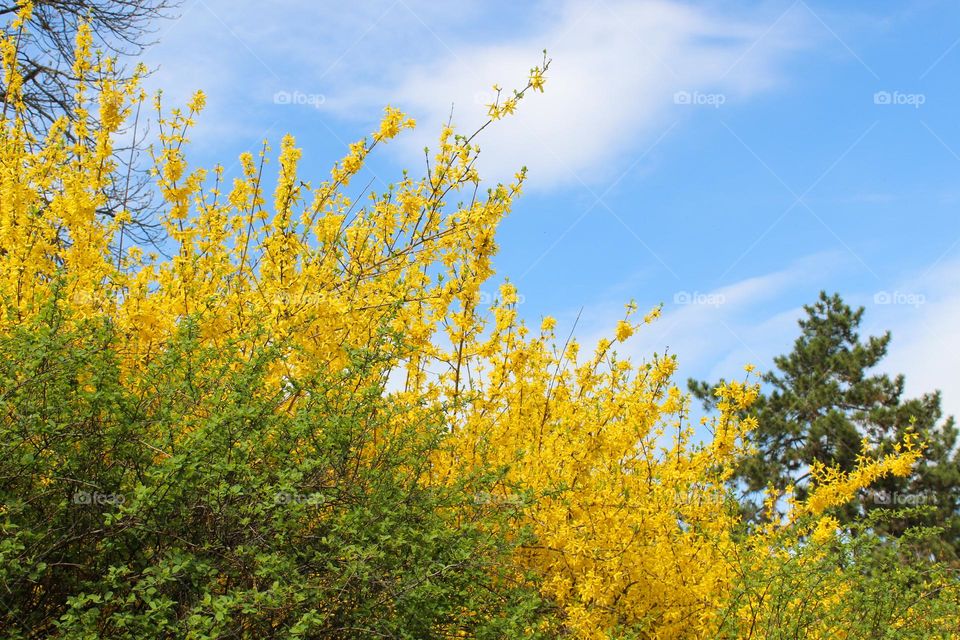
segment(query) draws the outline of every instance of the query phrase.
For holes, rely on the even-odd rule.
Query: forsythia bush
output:
[[[89,31],[80,30],[76,114],[38,141],[20,119],[14,37],[0,42],[7,99],[0,124],[0,348],[3,357],[0,492],[2,621],[11,637],[539,637],[857,637],[880,624],[886,637],[951,637],[956,625],[957,577],[934,571],[901,572],[905,558],[850,551],[871,533],[839,532],[829,513],[882,474],[907,474],[921,450],[909,439],[895,455],[863,461],[853,475],[814,470],[819,484],[805,503],[792,504],[787,519],[753,531],[742,526],[727,482],[753,420],[737,418],[758,393],[749,380],[719,387],[710,441],[700,444],[687,417],[688,400],[671,381],[676,359],[657,355],[638,365],[617,356],[616,348],[658,315],[657,308],[639,320],[631,303],[612,337],[585,354],[575,339],[557,341],[551,317],[532,330],[518,318],[516,289],[505,283],[492,307],[481,304],[481,287],[491,279],[496,228],[523,187],[525,169],[509,184],[480,189],[475,138],[444,127],[424,177],[404,176],[381,192],[358,191],[353,183],[371,152],[415,123],[389,106],[378,131],[351,146],[324,181],[310,183],[296,171],[302,153],[289,136],[282,139],[271,199],[265,179],[269,148],[241,156],[241,176],[188,167],[185,152],[190,127],[205,104],[202,93],[161,121],[154,173],[164,201],[169,259],[124,244],[125,210],[104,218],[105,186],[125,179],[115,171],[111,142],[143,95],[135,82],[119,86],[101,73],[110,63],[91,52]],[[532,92],[544,90],[546,57],[522,89],[490,106],[490,121],[507,116]],[[895,572],[892,588],[865,627],[862,596]],[[95,108],[101,128],[85,125]]]

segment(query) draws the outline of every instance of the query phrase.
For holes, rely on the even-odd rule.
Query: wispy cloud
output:
[[[764,370],[771,367],[773,357],[788,352],[798,334],[797,321],[805,315],[802,304],[812,304],[829,276],[854,271],[856,264],[841,253],[816,254],[775,272],[747,279],[706,291],[683,290],[665,303],[663,316],[618,350],[639,360],[667,350],[680,356],[679,384],[689,376],[710,380],[741,376],[744,364],[752,363]],[[848,305],[866,307],[860,337],[892,331],[892,340],[887,357],[878,368],[892,375],[905,374],[907,398],[940,389],[945,413],[960,417],[960,330],[960,259],[948,260],[923,273],[918,273],[873,289],[850,288],[839,291]],[[586,313],[582,322],[585,345],[593,346],[600,337],[609,337],[623,310],[620,302],[601,305]]]
[[[535,95],[512,117],[484,135],[481,170],[497,179],[513,174],[521,158],[531,169],[534,186],[616,179],[632,162],[631,154],[659,136],[678,121],[701,109],[731,108],[736,101],[776,86],[784,80],[780,65],[787,54],[808,39],[807,13],[790,10],[761,19],[725,17],[696,6],[671,1],[567,0],[551,11],[544,10],[539,27],[506,41],[465,43],[444,40],[442,33],[433,32],[439,50],[430,61],[416,61],[397,78],[386,78],[352,92],[339,93],[326,107],[342,114],[364,112],[389,100],[413,113],[425,125],[407,148],[420,151],[447,117],[453,104],[455,124],[468,131],[484,121],[487,104],[492,101],[491,85],[497,83],[508,89],[524,85],[528,68],[537,63],[540,50],[546,48],[553,59],[546,96]]]
[[[803,313],[795,299],[814,301],[826,274],[849,268],[850,260],[841,253],[821,253],[798,261],[778,271],[753,277],[709,290],[678,289],[665,300],[662,317],[636,335],[621,351],[639,359],[647,358],[654,352],[679,354],[682,375],[706,376],[712,379],[737,375],[747,363],[762,367],[769,366],[773,356],[789,348],[796,330],[796,321]],[[622,315],[622,304],[601,305],[587,314],[585,321],[587,344],[592,344],[601,337],[610,335],[617,321]]]
[[[944,411],[960,419],[960,330],[960,259],[946,261],[923,273],[904,278],[893,287],[875,292],[863,303],[868,306],[869,325],[873,334],[889,329],[893,335],[888,358],[881,368],[893,374],[904,373],[906,381],[906,392],[911,398],[938,389],[942,390]]]
[[[781,65],[791,50],[811,44],[810,14],[791,4],[761,15],[727,10],[726,14],[674,0],[571,0],[523,5],[523,10],[479,2],[458,3],[456,10],[434,3],[411,0],[387,0],[330,8],[304,0],[246,4],[241,9],[226,0],[188,0],[183,7],[184,18],[166,28],[147,60],[161,67],[150,84],[166,89],[173,102],[182,101],[197,87],[208,91],[210,111],[197,134],[220,140],[225,132],[254,136],[264,120],[310,118],[315,126],[333,129],[345,119],[372,126],[387,103],[402,107],[417,117],[422,126],[398,148],[418,161],[454,105],[456,123],[465,131],[482,123],[494,82],[508,88],[524,84],[527,72],[546,47],[553,60],[546,96],[535,95],[518,114],[484,135],[481,167],[492,179],[512,175],[521,161],[530,167],[532,184],[542,186],[617,178],[635,159],[629,155],[657,138],[678,121],[722,101],[724,108],[785,81]],[[300,112],[274,103],[278,91],[305,97]]]

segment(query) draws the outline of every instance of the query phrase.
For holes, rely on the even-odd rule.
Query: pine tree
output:
[[[762,376],[763,392],[750,412],[757,417],[759,425],[753,436],[756,453],[742,458],[734,479],[744,492],[744,513],[758,521],[761,494],[769,485],[781,491],[793,484],[799,497],[807,495],[811,465],[816,462],[851,471],[861,453],[890,451],[909,429],[919,434],[926,444],[925,457],[910,477],[881,479],[838,516],[846,523],[872,509],[932,505],[924,514],[907,513],[886,522],[884,533],[896,535],[918,524],[944,527],[938,548],[928,549],[941,558],[956,561],[960,552],[960,514],[957,507],[960,494],[960,454],[957,447],[958,434],[953,417],[943,417],[939,390],[916,398],[904,399],[904,375],[894,377],[874,371],[886,355],[892,334],[860,338],[858,330],[865,309],[853,310],[836,294],[821,293],[816,304],[804,306],[807,316],[799,321],[801,332],[789,354],[774,358],[775,369]],[[714,384],[690,379],[687,387],[705,406],[712,405]]]

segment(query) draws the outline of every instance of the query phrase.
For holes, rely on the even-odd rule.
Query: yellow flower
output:
[[[916,460],[913,456],[906,454],[902,454],[891,461],[891,473],[900,477],[905,477],[911,474]]]
[[[534,67],[531,71],[529,78],[529,83],[531,88],[542,93],[544,89],[545,79],[543,75],[543,71],[538,67]]]
[[[188,108],[190,111],[198,113],[202,111],[206,103],[206,97],[203,91],[198,90],[193,95],[188,104]]]
[[[815,543],[821,545],[833,540],[839,526],[839,522],[833,516],[825,516],[819,520],[816,527],[811,535],[811,540]]]
[[[405,114],[399,110],[388,105],[385,109],[385,115],[381,122],[379,131],[373,134],[374,141],[388,140],[398,135],[402,128],[415,128],[415,121],[411,118],[405,119]]]

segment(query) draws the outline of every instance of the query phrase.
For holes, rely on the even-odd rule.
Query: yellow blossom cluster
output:
[[[819,514],[832,507],[840,506],[850,501],[858,491],[870,486],[878,479],[886,475],[905,477],[910,474],[915,464],[921,457],[921,450],[917,443],[917,434],[907,432],[902,443],[896,443],[894,453],[878,460],[872,460],[865,455],[861,454],[858,467],[851,473],[845,473],[817,462],[813,463],[810,473],[816,487],[810,494],[803,508],[794,510],[795,515],[806,512],[813,514]]]

